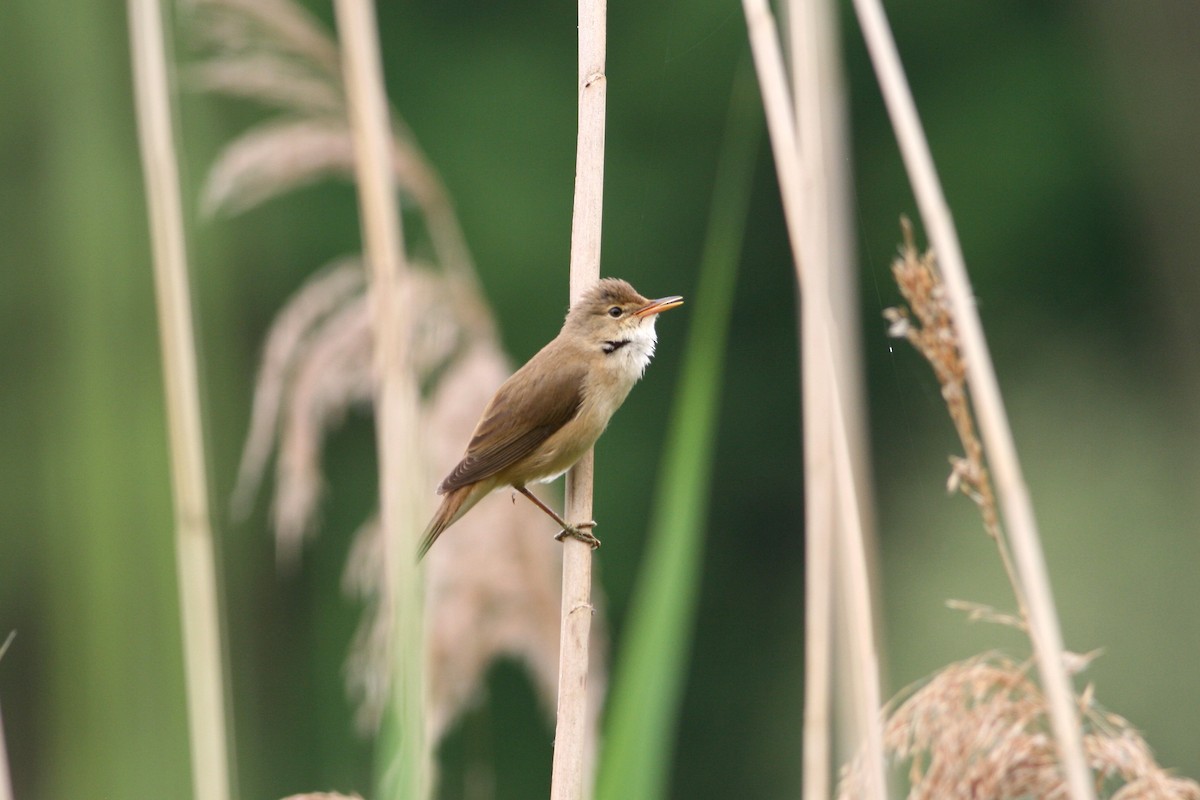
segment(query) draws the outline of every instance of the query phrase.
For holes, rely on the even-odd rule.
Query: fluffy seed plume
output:
[[[1022,798],[1064,798],[1068,796],[1043,696],[1029,675],[1028,664],[1018,664],[999,654],[988,653],[947,666],[922,686],[893,701],[884,726],[885,747],[896,766],[907,766],[908,800],[1018,800]],[[1084,729],[1084,745],[1089,765],[1098,780],[1099,797],[1110,799],[1200,800],[1200,783],[1170,775],[1158,765],[1145,741],[1128,721],[1095,705],[1091,687],[1077,698]],[[844,769],[837,800],[852,800],[863,795],[861,757]]]

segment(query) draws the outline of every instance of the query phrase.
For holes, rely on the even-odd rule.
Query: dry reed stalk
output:
[[[835,533],[838,525],[834,465],[829,456],[833,451],[832,427],[824,423],[832,412],[832,393],[820,389],[829,379],[821,352],[821,322],[815,314],[801,313],[800,325],[802,386],[805,392],[802,408],[803,417],[805,517],[805,647],[802,744],[802,796],[807,800],[826,800],[830,795],[830,778],[834,649],[833,630],[837,567]],[[817,36],[811,18],[816,2],[788,4],[795,128],[799,135],[797,146],[800,161],[814,179],[821,179],[819,115],[821,96],[817,86]],[[813,238],[808,242],[809,265],[827,263],[827,229],[822,223],[823,202],[804,203],[807,227]]]
[[[398,733],[398,747],[392,762],[384,767],[384,792],[403,798],[424,798],[429,792],[429,755],[423,733],[424,694],[421,649],[421,582],[414,556],[424,499],[418,430],[418,392],[410,367],[410,344],[401,321],[401,310],[408,307],[396,289],[406,266],[393,170],[393,142],[383,81],[373,3],[365,0],[337,0],[335,7],[351,129],[354,135],[356,175],[364,243],[371,276],[369,291],[375,335],[376,429],[380,467],[379,492],[385,578],[382,599],[396,609],[396,632],[391,655],[396,673],[391,702]]]
[[[177,160],[175,152],[162,17],[158,0],[129,0],[128,7],[139,137],[149,213],[168,420],[176,537],[176,551],[182,619],[194,796],[198,800],[224,800],[231,792],[226,722],[221,635],[192,314]]]
[[[836,530],[836,552],[838,572],[842,587],[841,597],[849,628],[846,654],[850,675],[848,686],[853,716],[850,721],[851,741],[862,741],[867,761],[867,776],[864,797],[886,800],[888,792],[883,739],[879,715],[882,704],[880,670],[874,624],[875,611],[859,502],[852,488],[857,484],[849,439],[849,426],[845,416],[846,404],[837,378],[829,383],[832,428],[835,433],[832,444],[839,523]],[[826,338],[826,357],[832,371],[834,362],[833,343]]]
[[[832,444],[826,436],[821,448],[805,446],[805,642],[802,747],[802,800],[826,800],[830,797],[832,749],[831,745],[833,680],[833,628],[835,573],[834,511],[831,492],[832,479],[830,459],[817,456]],[[827,405],[828,393],[813,393],[804,404],[805,443],[818,431],[828,430],[817,421],[828,418],[828,409],[817,404]],[[816,364],[815,359],[801,356],[804,386],[812,385],[820,371],[806,366]]]
[[[0,800],[13,800],[14,796],[12,785],[3,724],[3,716],[0,712]],[[4,661],[3,657],[15,636],[15,631],[11,631],[0,648],[0,662]]]
[[[873,575],[875,545],[866,465],[868,448],[865,429],[856,278],[850,220],[850,198],[844,82],[842,78],[835,9],[829,0],[793,1],[786,6],[789,51],[799,155],[815,201],[804,204],[810,264],[825,270],[829,304],[839,333],[834,345],[846,408],[855,410],[846,419],[865,553],[873,590],[876,584]],[[805,645],[803,749],[803,796],[808,800],[825,800],[830,796],[832,747],[830,740],[833,691],[848,689],[844,681],[834,685],[831,669],[838,656],[834,652],[834,550],[832,536],[837,520],[831,509],[829,458],[818,458],[818,454],[834,452],[830,428],[821,421],[829,418],[828,396],[813,391],[805,401],[806,506],[805,545]],[[831,379],[816,348],[819,338],[817,315],[809,313],[802,317],[804,386],[825,386]],[[842,659],[849,644],[841,641]],[[816,408],[824,395],[826,408]]]
[[[0,800],[13,800],[14,796],[12,786],[4,734],[2,714],[0,714]]]
[[[878,0],[854,0],[854,5],[896,135],[921,214],[944,275],[949,303],[958,327],[969,386],[1011,542],[1022,589],[1028,607],[1031,636],[1049,706],[1054,731],[1073,800],[1089,800],[1095,796],[1084,754],[1078,715],[1072,703],[1073,692],[1062,662],[1063,643],[1032,507],[973,296],[957,235],[884,12]]]
[[[766,113],[795,265],[801,287],[804,384],[805,455],[807,508],[806,536],[819,536],[832,525],[836,557],[838,561],[849,630],[851,679],[856,737],[864,740],[868,757],[867,797],[886,797],[882,737],[878,716],[881,704],[878,660],[857,478],[845,403],[848,398],[845,364],[840,361],[846,349],[834,317],[830,295],[831,236],[827,220],[816,206],[828,203],[825,168],[828,151],[820,116],[823,112],[820,90],[813,86],[794,99],[789,94],[777,26],[765,0],[742,0]],[[807,744],[816,750],[807,764],[818,770],[811,791],[828,790],[828,767],[821,768],[817,760],[828,760],[828,735],[816,729],[829,715],[817,704],[806,727]],[[814,659],[828,659],[829,637],[819,630],[813,632]],[[797,115],[803,115],[803,137],[797,136]],[[820,559],[826,546],[817,543],[813,553]],[[819,69],[805,70],[819,84]],[[806,702],[824,703],[819,697],[806,697]]]
[[[570,298],[573,304],[600,275],[606,96],[605,56],[606,50],[606,0],[579,0],[578,49],[578,125],[576,178],[573,209],[570,267]],[[593,608],[591,597],[592,569],[592,547],[572,537],[565,537],[563,544],[563,572],[558,696],[551,793],[552,800],[578,800],[591,792],[593,760],[587,748],[588,646]],[[567,521],[584,521],[592,519],[594,459],[591,451],[566,475],[565,510]]]

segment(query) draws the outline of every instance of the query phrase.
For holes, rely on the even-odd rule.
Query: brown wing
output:
[[[508,468],[532,452],[575,416],[581,404],[585,366],[577,362],[551,372],[534,363],[540,359],[536,357],[501,386],[487,408],[475,431],[464,457],[437,489],[442,494],[492,476]]]

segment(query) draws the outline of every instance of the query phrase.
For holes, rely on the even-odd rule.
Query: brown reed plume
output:
[[[890,703],[884,733],[884,745],[895,760],[908,763],[909,800],[969,800],[1067,797],[1067,789],[1047,716],[1045,698],[1030,675],[1030,663],[1018,663],[998,653],[986,653],[945,667],[920,687],[908,689]],[[1094,687],[1090,685],[1076,698],[1083,723],[1083,742],[1088,765],[1096,779],[1098,796],[1117,800],[1200,800],[1200,784],[1168,773],[1157,765],[1146,742],[1127,720],[1100,707],[1094,700]],[[861,796],[861,776],[857,760],[844,771],[838,797],[842,800]],[[1068,662],[1072,675],[1085,668],[1091,657],[1079,657]]]
[[[1028,616],[1018,577],[1002,529],[982,444],[977,434],[966,387],[966,370],[945,291],[932,251],[921,254],[916,250],[911,222],[902,216],[901,224],[904,241],[900,255],[892,264],[893,276],[907,305],[885,309],[883,315],[889,324],[889,336],[906,339],[932,367],[941,389],[942,396],[964,450],[964,455],[950,457],[951,471],[947,481],[947,491],[963,493],[975,503],[981,514],[985,530],[996,545],[1019,608],[1022,629],[1028,631]]]
[[[1070,792],[1051,727],[1046,697],[1031,675],[1031,662],[1018,663],[999,653],[987,653],[946,666],[921,685],[903,691],[885,707],[884,745],[893,764],[908,763],[909,800],[980,800],[984,798],[1067,798]],[[968,612],[972,619],[983,619],[1029,631],[1029,620],[995,503],[995,497],[967,395],[964,366],[958,335],[933,253],[917,251],[910,222],[902,218],[904,244],[891,269],[907,305],[885,310],[891,336],[906,339],[931,364],[965,454],[952,457],[947,489],[969,496],[980,510],[984,528],[997,547],[1017,600],[1019,616],[1009,615],[981,605],[952,600],[951,606]],[[1171,775],[1157,764],[1146,742],[1127,720],[1102,708],[1095,700],[1095,688],[1090,684],[1073,698],[1081,722],[1085,759],[1095,778],[1097,797],[1120,800],[1200,800],[1200,783]],[[847,800],[864,796],[862,754],[843,769],[837,798]],[[1064,663],[1071,676],[1081,673],[1099,652],[1082,655],[1063,653]]]

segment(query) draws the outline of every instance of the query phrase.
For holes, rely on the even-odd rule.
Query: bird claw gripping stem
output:
[[[589,521],[571,525],[566,525],[554,538],[561,543],[568,536],[572,537],[591,546],[593,550],[599,548],[601,544],[600,540],[591,533],[584,529],[594,528],[598,524],[594,521]]]

